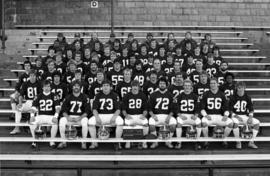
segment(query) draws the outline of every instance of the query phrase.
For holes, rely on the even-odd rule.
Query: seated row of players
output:
[[[206,138],[208,135],[208,127],[211,125],[225,126],[225,131],[224,136],[227,137],[233,128],[234,136],[239,138],[239,124],[248,124],[252,126],[253,138],[257,136],[259,125],[259,121],[253,117],[253,106],[250,98],[245,92],[245,83],[237,83],[237,92],[228,101],[223,93],[219,90],[217,78],[211,78],[209,91],[204,92],[201,99],[193,91],[192,81],[186,79],[183,84],[184,89],[180,94],[175,96],[169,91],[167,79],[162,76],[156,84],[157,86],[152,93],[146,95],[140,89],[140,82],[135,80],[131,82],[131,90],[126,92],[120,100],[120,96],[113,92],[113,88],[110,81],[103,79],[100,85],[100,91],[89,95],[82,93],[82,85],[80,80],[73,81],[70,87],[71,94],[62,97],[62,104],[58,91],[53,91],[53,85],[46,79],[43,84],[43,91],[41,91],[39,82],[37,81],[35,72],[30,72],[30,80],[23,84],[22,88],[19,94],[19,104],[16,113],[16,122],[20,122],[21,112],[38,112],[37,116],[32,115],[31,119],[32,125],[31,130],[33,135],[37,124],[49,123],[54,126],[51,129],[51,137],[54,138],[57,132],[57,122],[59,117],[60,136],[65,139],[66,124],[76,124],[82,126],[82,137],[86,139],[89,131],[91,138],[96,138],[96,126],[107,125],[116,126],[116,138],[122,137],[122,125],[142,125],[144,128],[144,135],[148,134],[148,124],[150,133],[156,135],[156,126],[161,125],[168,125],[173,137],[176,128],[176,137],[182,137],[182,126],[186,124],[192,125],[196,125],[197,133],[197,137],[201,136],[201,129]],[[251,139],[248,146],[252,148],[258,148]],[[67,143],[60,143],[57,148],[65,148]],[[89,148],[96,148],[98,143],[92,143]],[[241,149],[241,143],[237,141],[236,148]],[[179,141],[174,148],[181,148],[181,144]],[[166,144],[169,148],[173,148],[172,144],[168,142]],[[153,143],[150,147],[157,148],[157,143]],[[86,149],[86,143],[82,143],[82,148]],[[143,148],[147,148],[147,144],[143,143]],[[49,144],[55,146],[54,141]],[[156,73],[152,72],[155,77],[157,79]],[[26,103],[21,103],[24,98]],[[129,149],[129,143],[125,146]],[[90,102],[92,95],[93,103]],[[13,130],[17,133],[18,128]],[[101,77],[105,75],[101,72]],[[206,148],[209,143],[205,143]],[[122,114],[125,120],[120,116]]]

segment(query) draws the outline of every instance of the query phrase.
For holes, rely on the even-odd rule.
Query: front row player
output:
[[[151,134],[157,135],[156,128],[156,126],[164,125],[169,126],[170,133],[170,137],[172,137],[174,133],[176,125],[176,120],[173,116],[173,113],[175,109],[175,104],[173,99],[173,95],[167,90],[168,83],[165,77],[161,77],[158,82],[158,87],[159,89],[151,94],[150,93],[149,106],[149,113],[151,117],[150,116],[149,123],[149,129]],[[152,148],[156,148],[159,144],[155,142],[149,147]],[[167,147],[169,148],[173,148],[173,146],[170,142],[166,142]]]
[[[55,138],[57,133],[58,127],[58,117],[60,110],[60,103],[56,94],[51,93],[51,84],[49,80],[45,80],[43,83],[43,92],[41,93],[34,99],[33,104],[31,109],[33,113],[37,113],[39,115],[33,116],[31,117],[30,122],[30,128],[32,136],[35,138],[35,129],[36,129],[38,125],[47,124],[51,125],[51,138]],[[55,143],[54,142],[50,142],[50,147],[55,147]],[[36,143],[32,143],[32,147],[36,147]]]
[[[148,134],[148,126],[147,111],[148,106],[147,105],[147,99],[146,95],[142,92],[140,90],[140,85],[139,81],[135,80],[131,82],[131,92],[127,93],[124,97],[122,101],[122,112],[125,118],[125,125],[130,126],[134,125],[138,125],[143,127],[143,134],[144,136]],[[147,145],[145,141],[142,145],[142,148],[147,148]],[[130,144],[131,143],[127,142],[125,148],[130,148]]]
[[[232,119],[228,117],[230,113],[229,112],[229,108],[228,103],[224,94],[224,93],[219,90],[218,86],[218,82],[216,78],[211,78],[210,81],[210,91],[205,92],[203,95],[201,102],[201,114],[203,115],[202,122],[202,131],[204,136],[208,138],[208,126],[214,125],[221,126],[225,126],[224,137],[228,137],[233,127],[233,123]],[[223,142],[224,147],[228,146],[227,142]],[[205,145],[206,149],[208,146],[208,142],[206,142]]]
[[[96,126],[104,126],[102,125],[116,126],[116,138],[121,138],[123,130],[123,126],[124,122],[120,114],[119,98],[117,94],[112,91],[112,87],[110,81],[106,80],[104,80],[102,84],[102,92],[98,93],[95,98],[93,102],[93,115],[89,120],[88,125],[89,123],[89,129],[90,135],[92,139],[96,139],[97,134],[96,131]],[[91,147],[88,148],[93,149],[99,146],[97,143],[93,142],[90,146]],[[121,146],[119,142],[118,147],[121,150]]]
[[[230,106],[232,114],[232,121],[233,119],[235,125],[233,130],[235,137],[239,137],[239,130],[238,125],[249,125],[252,127],[253,139],[257,136],[259,128],[260,122],[259,120],[253,117],[254,112],[253,105],[251,99],[245,92],[245,90],[246,86],[244,82],[238,82],[236,85],[237,92],[233,95],[230,98]],[[255,149],[259,148],[253,143],[255,142],[251,140],[248,144],[248,147]],[[236,147],[237,149],[241,149],[242,147],[241,143],[240,141],[236,143]]]
[[[196,126],[197,136],[198,137],[200,137],[201,133],[201,121],[199,117],[198,118],[199,112],[199,97],[194,93],[193,92],[192,81],[190,80],[185,80],[184,83],[184,92],[183,92],[178,96],[177,97],[177,106],[178,104],[177,111],[177,121],[176,136],[179,138],[183,137],[182,136],[182,126],[187,124],[188,125]],[[176,149],[180,149],[182,147],[181,142],[177,142],[179,143],[175,146]],[[200,146],[196,144],[194,149],[198,149]]]

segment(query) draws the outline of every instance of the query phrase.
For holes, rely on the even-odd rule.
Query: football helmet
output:
[[[214,127],[213,136],[215,138],[224,138],[224,128],[221,126],[216,126]]]
[[[191,125],[187,127],[186,133],[186,137],[189,138],[197,138],[197,130],[195,126]]]
[[[100,126],[102,127],[99,127],[98,132],[98,138],[102,140],[106,140],[109,139],[110,135],[109,129],[104,126]]]
[[[161,126],[159,130],[159,136],[158,134],[159,138],[160,139],[165,139],[165,140],[170,138],[170,132],[167,126],[165,125],[163,126]]]
[[[38,125],[35,130],[34,133],[35,131],[35,138],[38,139],[42,139],[46,137],[46,133],[45,128],[40,125]]]
[[[251,139],[253,137],[253,133],[252,128],[250,125],[247,124],[245,125],[241,128],[241,136],[242,138]]]
[[[65,134],[66,138],[70,140],[73,140],[77,138],[77,130],[75,126],[73,125],[66,125],[66,129]]]

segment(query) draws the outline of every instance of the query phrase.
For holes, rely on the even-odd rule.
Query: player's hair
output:
[[[207,56],[207,58],[214,58],[214,57],[213,53],[208,53]]]
[[[98,66],[98,62],[96,60],[92,60],[89,65],[90,65],[94,63]]]
[[[201,59],[197,59],[195,63],[196,65],[196,62],[200,62],[203,63],[203,60]]]
[[[109,79],[104,79],[106,80],[103,80],[102,85],[107,84],[109,84],[111,87],[111,81],[107,80]]]
[[[82,74],[82,71],[80,69],[76,69],[78,70],[75,70],[75,74],[79,73]]]
[[[185,34],[185,35],[190,34],[191,36],[191,32],[189,31],[188,30]]]
[[[124,72],[122,73],[129,72],[132,74],[132,69],[126,68],[122,71]]]
[[[76,66],[76,63],[72,60],[71,59],[68,63],[68,67],[73,64],[74,65]]]
[[[175,77],[179,75],[181,75],[183,78],[183,73],[181,72],[177,72],[175,75]]]
[[[43,60],[41,56],[39,55],[35,60],[35,62],[39,60],[42,61]],[[31,62],[30,61],[27,61],[27,63],[30,62],[31,65]]]
[[[213,49],[213,51],[216,50],[220,51],[220,48],[218,46],[214,46]]]
[[[97,71],[97,75],[98,73],[102,73],[104,76],[104,70],[101,68],[100,67]]]
[[[54,60],[50,60],[47,65],[47,66],[52,63],[53,63],[55,67],[55,61]]]
[[[208,73],[204,70],[200,73],[200,77],[201,75],[205,75],[208,76]]]
[[[140,87],[140,84],[138,80],[133,80],[131,83],[131,87],[136,86],[136,87]]]
[[[47,51],[50,52],[48,51],[53,50],[55,52],[54,46],[52,45],[50,46],[49,46]]]
[[[136,59],[135,66],[140,64],[141,65],[142,65],[142,61],[138,59],[137,61]]]
[[[191,86],[193,86],[193,82],[189,79],[185,79],[183,83],[183,85],[186,83],[190,83]]]
[[[162,78],[159,78],[158,82],[158,86],[160,82],[165,82],[167,87],[168,83],[168,82],[166,78],[164,77],[160,77]]]
[[[230,64],[226,61],[222,61],[220,65],[223,65],[221,64],[226,63],[228,65]]]
[[[207,36],[210,36],[211,38],[211,34],[210,33],[206,33],[204,37],[206,39]]]
[[[215,80],[217,84],[218,82],[218,81],[216,77],[211,77],[210,80],[210,82],[214,80],[214,82]]]
[[[72,87],[74,87],[77,83],[81,88],[81,81],[77,80],[74,80],[72,83]]]
[[[167,55],[167,58],[171,57],[172,59],[173,57],[173,55],[170,51]]]
[[[153,70],[152,70],[149,75],[153,75],[151,74],[157,75],[157,71]]]
[[[61,78],[62,74],[58,71],[54,71],[52,75],[53,80],[55,76],[59,76],[61,80]]]
[[[236,83],[236,88],[241,87],[247,88],[246,87],[246,86],[245,82],[241,81],[240,81]]]
[[[50,80],[44,80],[42,83],[42,85],[43,87],[47,85],[51,85],[51,84]]]
[[[224,76],[225,81],[227,77],[230,76],[234,79],[235,77],[233,73],[229,72],[227,72]]]

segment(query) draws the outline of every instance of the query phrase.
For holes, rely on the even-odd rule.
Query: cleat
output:
[[[63,142],[59,143],[59,145],[57,147],[57,149],[63,149],[67,147],[67,144]]]
[[[147,143],[143,142],[142,145],[143,150],[144,149],[147,149],[148,148]]]
[[[15,135],[21,133],[20,129],[15,127],[10,133],[10,135]]]
[[[222,145],[226,150],[228,147],[228,143],[227,142],[223,142]]]
[[[197,150],[201,150],[202,148],[200,144],[199,143],[195,143],[194,149]]]
[[[94,149],[98,147],[98,144],[96,143],[92,143],[89,147],[89,149]]]
[[[55,147],[56,149],[56,145],[55,142],[50,142],[50,145],[49,143],[50,148],[54,149]]]
[[[126,142],[125,147],[126,149],[130,149],[131,147],[131,146],[130,142]]]
[[[149,147],[152,149],[154,149],[158,147],[158,143],[154,142],[156,143],[151,143],[153,144]]]
[[[178,142],[175,146],[175,149],[181,149],[182,147],[182,145],[180,141],[179,144]]]
[[[31,145],[31,148],[36,149],[37,147],[37,145],[34,141]]]
[[[82,150],[86,150],[87,148],[87,146],[85,142],[81,143],[81,148]]]
[[[242,145],[241,142],[236,142],[236,149],[242,149]]]
[[[254,149],[258,149],[258,148],[257,144],[256,146],[254,142],[249,142],[248,145],[248,147]]]

